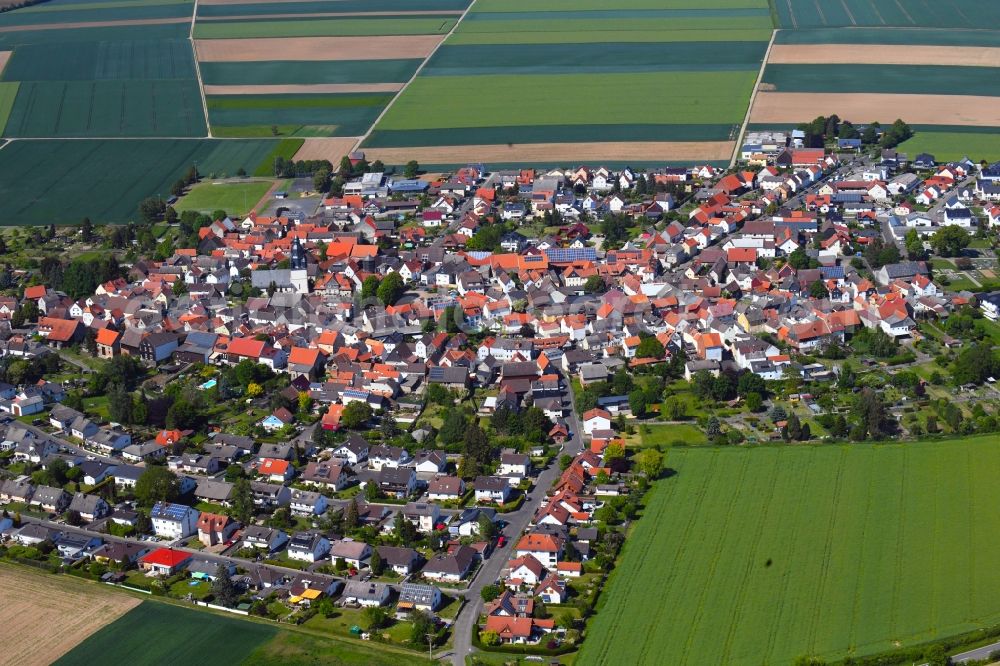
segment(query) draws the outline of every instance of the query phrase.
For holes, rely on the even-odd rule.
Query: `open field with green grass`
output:
[[[890,30],[882,28],[854,28],[847,30],[836,28],[781,29],[775,35],[775,44],[864,44],[940,46],[1000,46],[1000,31],[983,30],[969,31],[961,31],[939,28],[894,28]]]
[[[425,666],[432,663],[414,653],[388,650],[384,648],[322,638],[314,635],[290,631],[281,631],[271,640],[258,647],[241,661],[244,666],[314,666],[318,664],[336,664],[344,666]]]
[[[637,426],[640,434],[641,447],[664,447],[679,443],[690,445],[703,444],[707,442],[707,438],[703,431],[693,424],[663,424],[650,423]]]
[[[991,560],[1000,530],[1000,512],[994,510],[994,470],[1000,463],[1000,440],[993,435],[957,440],[900,444],[670,449],[665,464],[677,474],[657,483],[644,514],[628,538],[622,558],[603,595],[576,664],[733,664],[790,663],[800,656],[812,655],[828,660],[872,654],[955,635],[1000,621],[1000,604],[992,592],[1000,583],[1000,572]]]
[[[695,3],[690,0],[624,0],[613,5],[621,9],[662,9],[673,8],[682,9],[694,7],[709,9],[768,8],[768,0],[703,0]],[[566,0],[477,0],[471,11],[476,12],[518,12],[567,10]],[[606,10],[610,5],[602,0],[579,0],[571,3],[572,9],[578,11]]]
[[[100,662],[137,664],[192,663],[239,664],[277,634],[277,628],[240,619],[216,615],[159,602],[147,601],[92,635],[56,662],[62,666],[87,665]]]
[[[270,171],[276,150],[294,153],[302,140],[189,140],[137,139],[129,140],[15,141],[0,151],[0,216],[6,225],[64,223],[78,223],[83,215],[102,223],[123,223],[137,218],[137,204],[144,198],[158,194],[166,198],[172,184],[194,164],[205,177],[234,175],[241,167],[252,174],[259,166]],[[65,201],[74,201],[74,206],[66,206]]]
[[[900,149],[915,155],[923,152],[932,153],[938,161],[956,160],[966,156],[976,161],[984,159],[990,161],[1000,159],[1000,132],[971,132],[967,131],[953,132],[925,131],[918,130],[912,138],[902,144]]]
[[[179,212],[192,210],[210,215],[214,210],[223,210],[232,215],[245,215],[252,211],[256,205],[267,192],[274,183],[270,179],[250,182],[228,182],[218,183],[210,181],[204,181],[192,187],[190,191],[179,199],[174,208]]]

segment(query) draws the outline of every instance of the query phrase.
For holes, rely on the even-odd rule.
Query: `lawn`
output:
[[[269,190],[274,181],[270,180],[257,180],[250,182],[234,182],[218,183],[206,181],[197,184],[173,206],[179,212],[193,210],[210,215],[214,210],[223,210],[232,215],[243,215],[249,213]]]
[[[381,646],[363,646],[348,642],[322,638],[312,635],[289,631],[282,631],[272,640],[258,647],[241,662],[246,666],[315,666],[321,664],[336,664],[340,666],[409,666],[426,665],[432,663],[415,654],[395,650]]]
[[[956,160],[968,156],[975,161],[984,160],[992,161],[1000,158],[1000,132],[972,132],[924,131],[919,129],[912,138],[901,144],[900,149],[914,155],[924,152],[933,154],[938,161]]]
[[[671,449],[665,464],[677,474],[657,484],[644,515],[629,538],[620,563],[608,585],[577,663],[588,665],[614,662],[634,664],[786,664],[805,654],[830,660],[876,653],[962,633],[1000,621],[1000,603],[992,592],[1000,583],[1000,574],[991,557],[1000,525],[1000,514],[992,509],[995,486],[993,471],[1000,462],[1000,438],[988,437],[907,444]]]
[[[238,664],[276,635],[278,629],[262,624],[183,608],[169,604],[147,601],[114,622],[97,631],[55,663],[65,666],[76,664],[88,666],[95,663],[142,664],[189,663]]]
[[[686,444],[703,444],[707,442],[705,434],[696,426],[689,424],[651,424],[638,425],[642,447],[662,447],[669,446],[677,442],[682,442]],[[648,427],[649,432],[645,432]]]

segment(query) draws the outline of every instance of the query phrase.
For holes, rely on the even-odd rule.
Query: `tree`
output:
[[[352,401],[343,411],[341,417],[341,422],[347,429],[357,429],[367,424],[372,415],[371,407],[365,402],[359,401]]]
[[[882,439],[891,433],[893,423],[882,397],[871,388],[864,388],[857,396],[852,412],[854,416],[858,419],[857,430],[851,432],[851,439],[863,439],[867,437],[876,440]]]
[[[788,263],[794,268],[798,270],[810,268],[811,260],[804,247],[797,247],[788,257]]]
[[[945,257],[952,257],[960,255],[964,249],[968,246],[971,241],[969,234],[960,227],[956,226],[945,226],[937,231],[931,236],[930,243],[936,253]]]
[[[120,384],[115,384],[111,388],[107,395],[109,418],[113,421],[125,425],[130,425],[132,421],[133,398]]]
[[[232,517],[244,525],[248,525],[252,522],[255,515],[255,508],[254,499],[250,482],[246,477],[240,477],[235,480],[231,495]]]
[[[404,517],[402,512],[397,512],[393,527],[393,534],[397,541],[402,544],[407,546],[415,541],[418,535],[415,526],[411,522]]]
[[[464,413],[460,410],[456,409],[451,409],[446,412],[444,420],[438,434],[440,441],[446,445],[453,444],[463,440],[467,427],[467,420]]]
[[[392,271],[380,283],[377,290],[377,295],[380,301],[385,305],[394,305],[405,292],[405,285],[402,277],[398,272]]]
[[[662,343],[656,338],[652,336],[646,336],[641,338],[635,355],[640,358],[647,358],[662,359],[665,354],[665,349]]]
[[[658,450],[654,448],[646,448],[637,453],[635,459],[636,469],[647,476],[650,479],[657,479],[662,469],[663,459],[663,454]]]
[[[411,179],[415,178],[419,172],[419,163],[415,160],[409,160],[404,167],[404,178]]]
[[[93,237],[93,225],[89,217],[84,217],[81,224],[81,229],[80,231],[82,240],[85,242],[90,242]]]
[[[762,408],[763,400],[759,392],[749,392],[745,397],[747,409],[752,412],[758,412]]]
[[[500,645],[500,639],[498,633],[495,631],[484,631],[480,633],[479,637],[482,644],[488,647],[492,647]]]
[[[151,224],[160,220],[164,213],[166,206],[164,201],[158,197],[148,197],[140,202],[138,209],[142,221],[147,224]]]
[[[711,416],[706,423],[705,429],[708,436],[713,439],[722,433],[720,420],[715,416]]]
[[[573,457],[568,454],[562,454],[559,458],[558,462],[560,470],[565,471],[572,463]]]
[[[179,483],[176,475],[165,467],[153,465],[146,468],[137,480],[134,490],[135,497],[140,504],[150,506],[158,502],[167,501],[173,501],[177,497],[179,490]]]
[[[212,584],[212,593],[217,604],[227,607],[231,607],[234,605],[238,595],[235,585],[231,579],[228,567],[224,563],[220,563],[217,568],[215,579]]]
[[[361,295],[362,301],[369,301],[375,298],[377,294],[380,282],[378,277],[375,275],[370,275],[362,282]]]
[[[759,397],[766,393],[766,385],[762,377],[750,371],[747,371],[740,374],[737,381],[737,394],[742,397],[746,397],[751,393],[757,393]]]
[[[783,432],[788,440],[797,441],[801,440],[802,436],[802,426],[798,417],[794,412],[788,416],[785,428]]]
[[[636,418],[642,418],[646,416],[648,406],[648,402],[646,392],[640,388],[630,392],[628,397],[629,401],[629,406],[632,413]]]
[[[981,343],[976,343],[963,347],[956,357],[952,367],[952,377],[957,384],[981,384],[991,377],[996,377],[1000,372],[1000,363],[989,344]]]
[[[342,521],[342,529],[344,532],[348,532],[356,528],[360,523],[356,496],[348,504],[343,512]]]
[[[488,603],[497,599],[500,595],[501,591],[499,586],[495,584],[485,585],[481,590],[481,596],[484,602]]]
[[[603,292],[606,287],[606,284],[603,278],[599,275],[593,275],[588,278],[584,285],[584,291],[591,294]]]
[[[923,241],[916,229],[912,229],[905,235],[905,245],[907,253],[909,259],[915,261],[927,259]]]
[[[410,620],[412,624],[410,638],[410,642],[414,644],[419,644],[426,643],[429,635],[433,639],[436,633],[436,627],[434,621],[428,613],[417,610],[410,614]]]
[[[829,297],[829,292],[822,280],[815,280],[810,284],[809,293],[812,298],[822,299]]]
[[[385,609],[376,606],[367,608],[363,611],[363,615],[365,627],[368,631],[372,631],[380,629],[388,625],[389,619],[388,613]]]
[[[373,576],[379,576],[383,574],[385,562],[384,561],[379,553],[377,548],[372,550],[369,562],[369,567]]]

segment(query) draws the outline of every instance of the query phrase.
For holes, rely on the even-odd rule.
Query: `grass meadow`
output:
[[[924,152],[932,154],[940,161],[960,159],[966,155],[975,161],[983,160],[994,161],[1000,159],[1000,132],[950,131],[926,131],[918,130],[911,139],[901,144],[900,149],[914,155]]]
[[[665,463],[676,474],[658,483],[644,514],[627,540],[622,560],[609,581],[576,664],[732,664],[789,663],[808,654],[828,660],[876,653],[955,635],[1000,621],[1000,603],[993,592],[1000,583],[1000,571],[992,560],[1000,532],[1000,512],[996,511],[994,472],[1000,462],[1000,439],[990,436],[960,440],[878,445],[868,444],[742,448],[672,448]]]

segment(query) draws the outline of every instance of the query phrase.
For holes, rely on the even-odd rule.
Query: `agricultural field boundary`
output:
[[[766,67],[767,67],[778,30],[774,29],[772,31],[768,46],[762,59],[757,76],[746,111],[745,116],[735,143],[729,166],[734,167],[738,158],[747,127],[750,121],[751,115],[763,78]]]
[[[409,79],[396,93],[392,99],[385,106],[368,128],[364,135],[358,138],[354,145],[353,150],[358,150],[364,142],[371,134],[382,119],[405,91],[419,75],[429,61],[445,42],[452,36],[469,13],[476,4],[476,0],[473,0],[466,8],[452,26],[448,33],[438,42],[417,68]]]
[[[212,128],[209,117],[206,92],[203,82],[197,48],[194,36],[195,26],[198,13],[198,4],[199,0],[194,0],[190,26],[188,38],[192,52],[193,57],[197,83],[199,88],[200,96],[207,134],[207,138],[213,138],[212,133]]]

